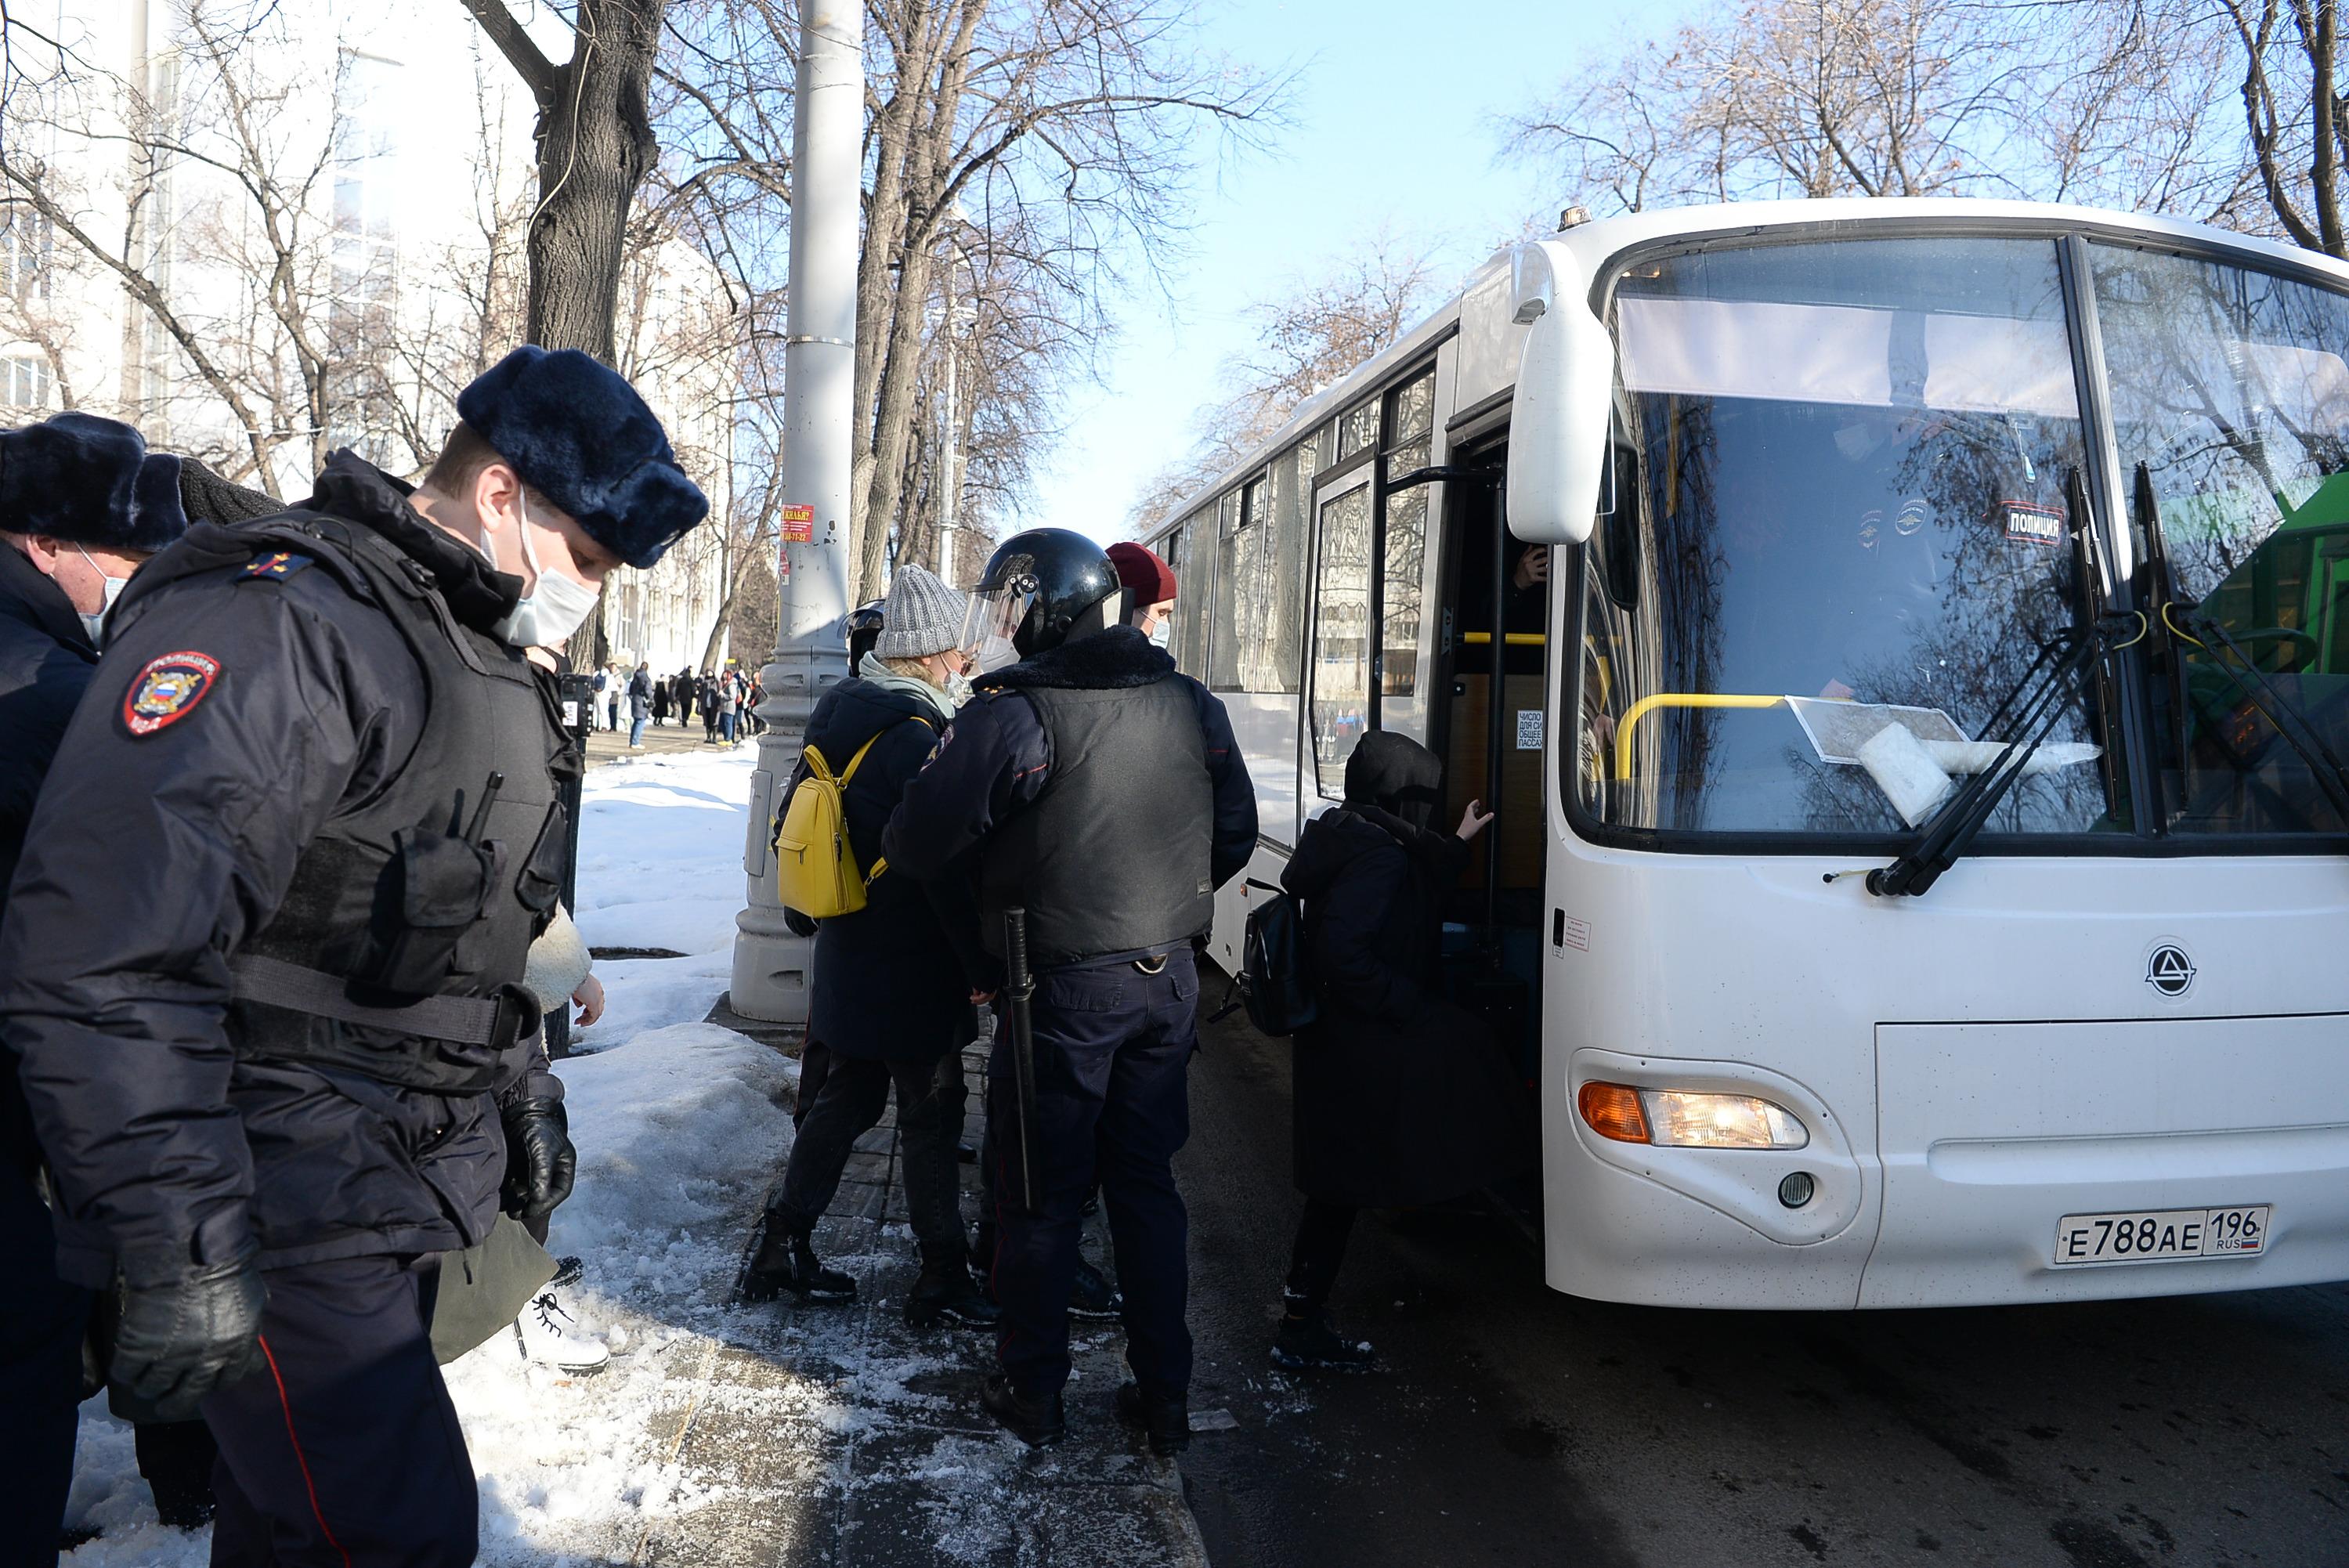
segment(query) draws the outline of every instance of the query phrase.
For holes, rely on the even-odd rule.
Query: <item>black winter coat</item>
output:
[[[867,889],[865,909],[820,922],[815,940],[809,1034],[838,1055],[861,1057],[935,1058],[963,1043],[958,1035],[970,1012],[969,991],[993,988],[991,965],[978,949],[978,907],[969,875],[947,875],[927,882],[886,869]],[[922,768],[945,723],[936,709],[915,696],[864,679],[850,679],[827,691],[811,717],[807,736],[837,778],[868,738],[879,737],[843,793],[848,838],[860,869],[869,872],[881,851],[883,831],[907,783]]]
[[[1467,1193],[1528,1169],[1533,1133],[1531,1105],[1482,1020],[1442,995],[1439,893],[1461,874],[1468,847],[1455,836],[1413,827],[1378,808],[1349,803],[1308,822],[1281,881],[1301,904],[1307,949],[1321,1012],[1295,1041],[1294,1181],[1305,1196],[1358,1207],[1386,1208],[1437,1202]]]
[[[0,916],[5,916],[8,884],[16,871],[40,786],[94,670],[98,655],[65,592],[36,569],[18,550],[0,542]],[[12,1056],[0,1049],[0,1161],[28,1171],[36,1160]]]

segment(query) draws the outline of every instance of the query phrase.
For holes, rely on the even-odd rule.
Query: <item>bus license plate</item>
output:
[[[2054,1261],[2057,1266],[2256,1256],[2264,1251],[2271,1205],[2233,1207],[2068,1215],[2058,1222]]]

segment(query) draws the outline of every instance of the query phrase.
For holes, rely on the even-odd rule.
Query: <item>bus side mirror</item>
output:
[[[1528,326],[1515,390],[1509,436],[1506,517],[1511,532],[1527,542],[1577,545],[1589,538],[1602,498],[1608,451],[1614,352],[1610,337],[1588,306],[1588,281],[1570,252],[1552,242],[1537,242],[1517,247],[1511,263],[1516,322]]]

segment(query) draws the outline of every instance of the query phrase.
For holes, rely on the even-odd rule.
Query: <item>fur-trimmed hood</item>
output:
[[[981,691],[1047,688],[1068,689],[1128,689],[1149,686],[1175,673],[1175,661],[1134,626],[1117,625],[1065,643],[978,678],[973,686]]]

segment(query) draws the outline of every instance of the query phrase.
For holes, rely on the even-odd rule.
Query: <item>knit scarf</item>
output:
[[[943,691],[924,680],[902,675],[889,668],[875,653],[868,652],[862,658],[856,673],[862,678],[885,689],[918,697],[932,706],[944,720],[951,722],[956,715],[955,706]]]

